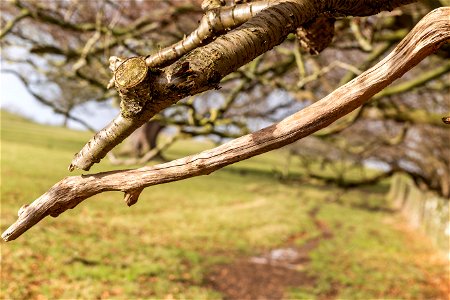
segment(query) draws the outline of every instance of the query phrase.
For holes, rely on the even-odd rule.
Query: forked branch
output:
[[[277,2],[274,0],[264,0],[241,4],[229,7],[214,7],[206,11],[199,24],[198,28],[182,40],[175,44],[160,50],[156,54],[148,56],[145,60],[148,67],[163,67],[170,64],[185,54],[202,44],[224,32],[231,30],[243,24],[262,10],[266,8],[270,5]]]
[[[331,17],[335,15],[363,16],[372,15],[384,10],[390,10],[398,6],[409,3],[415,0],[355,0],[349,1],[327,0],[316,1],[310,0],[264,0],[253,2],[247,6],[236,6],[236,9],[218,8],[217,13],[222,12],[219,16],[225,22],[218,22],[206,28],[216,31],[224,24],[241,23],[248,18],[253,17],[237,29],[222,36],[205,46],[197,47],[202,39],[197,39],[194,33],[190,41],[180,46],[169,47],[158,64],[173,59],[169,54],[177,52],[175,58],[184,53],[182,48],[191,47],[196,48],[171,65],[162,69],[149,68],[150,58],[133,58],[126,60],[116,68],[114,77],[115,85],[121,97],[121,114],[91,139],[74,157],[68,170],[80,169],[88,170],[94,163],[98,163],[108,152],[121,142],[132,132],[141,126],[158,112],[185,97],[218,87],[220,80],[230,73],[281,43],[292,31],[326,12]],[[253,9],[261,11],[255,15]],[[233,14],[227,17],[227,13]]]
[[[81,202],[96,194],[108,191],[121,191],[125,193],[125,200],[129,206],[136,203],[139,193],[146,187],[210,173],[225,166],[291,143],[325,127],[363,104],[373,96],[416,65],[450,39],[450,24],[449,20],[450,8],[441,8],[435,10],[424,17],[394,50],[391,54],[376,65],[321,100],[275,124],[254,133],[243,136],[215,148],[193,155],[162,164],[132,170],[116,171],[87,175],[67,177],[55,185],[47,192],[28,206],[20,210],[18,220],[3,233],[2,238],[6,241],[14,240],[45,217],[49,215],[56,217],[69,208],[73,208]]]

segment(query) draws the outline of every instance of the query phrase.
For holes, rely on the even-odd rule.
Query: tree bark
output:
[[[251,134],[243,136],[210,150],[162,164],[138,169],[68,177],[56,184],[46,193],[34,201],[31,205],[23,207],[19,212],[19,219],[2,234],[2,238],[6,241],[14,240],[41,220],[48,215],[55,217],[69,208],[73,208],[81,202],[93,195],[107,191],[121,191],[125,193],[125,199],[128,205],[136,203],[139,193],[146,187],[210,173],[225,166],[274,149],[284,146],[323,128],[362,105],[378,92],[400,77],[426,57],[436,51],[439,47],[450,39],[450,23],[448,19],[450,12],[450,8],[441,8],[435,10],[424,17],[396,48],[384,59],[376,65],[321,100],[285,119],[278,123]]]
[[[92,165],[100,161],[113,148],[120,143],[132,132],[141,126],[158,112],[185,97],[218,87],[221,79],[258,56],[284,41],[287,35],[303,24],[313,19],[322,13],[329,12],[330,16],[337,15],[346,15],[363,16],[372,15],[384,10],[391,10],[398,6],[413,2],[413,0],[360,0],[350,1],[328,0],[317,1],[309,0],[274,0],[268,8],[263,10],[236,30],[220,37],[206,46],[195,49],[168,67],[154,74],[149,82],[149,88],[151,101],[146,101],[139,113],[129,117],[127,113],[119,115],[106,127],[92,138],[75,156],[69,166],[69,170],[80,169],[89,170]]]

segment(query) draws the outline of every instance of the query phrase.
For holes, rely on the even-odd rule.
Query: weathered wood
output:
[[[219,37],[208,45],[196,48],[153,76],[149,88],[152,100],[147,102],[139,115],[132,118],[124,118],[122,114],[117,117],[107,126],[91,138],[87,144],[77,153],[71,163],[69,170],[76,168],[87,170],[95,163],[99,162],[111,149],[120,143],[132,132],[141,126],[158,112],[185,97],[200,93],[206,90],[217,88],[221,79],[257,57],[283,42],[287,36],[297,28],[305,23],[326,12],[332,15],[366,16],[375,14],[383,10],[390,10],[401,5],[415,1],[413,0],[324,0],[320,1],[310,0],[264,0],[252,2],[251,9],[269,4],[267,8],[261,11],[237,29]],[[237,10],[230,10],[236,14],[230,21],[239,19]],[[152,66],[151,62],[146,58],[147,66]],[[244,21],[246,13],[242,11],[242,15]]]
[[[141,113],[148,101],[151,101],[150,84],[150,75],[151,73],[145,62],[145,57],[131,57],[120,64],[114,74],[115,85],[121,99],[120,108],[121,106],[121,115],[126,118],[137,118]]]
[[[93,195],[107,191],[121,191],[125,193],[125,200],[130,205],[136,202],[140,191],[146,187],[210,173],[225,166],[291,143],[314,132],[323,128],[362,105],[373,96],[416,65],[423,59],[434,52],[444,43],[450,39],[450,24],[449,20],[450,8],[446,7],[437,9],[425,16],[393,51],[384,59],[376,65],[321,100],[275,124],[254,133],[243,136],[210,150],[162,164],[137,169],[68,177],[57,183],[48,191],[28,206],[22,208],[18,220],[13,224],[2,234],[2,238],[6,241],[14,240],[45,217],[50,215],[55,217],[66,210],[72,208]]]

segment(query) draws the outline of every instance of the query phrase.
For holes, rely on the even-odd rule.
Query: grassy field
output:
[[[409,230],[401,219],[384,200],[387,184],[344,193],[333,187],[295,182],[281,183],[275,174],[284,166],[285,152],[278,150],[220,170],[210,175],[148,188],[144,191],[136,205],[128,209],[119,193],[106,193],[93,197],[55,219],[47,218],[15,241],[1,244],[1,299],[109,298],[124,299],[148,298],[159,299],[215,299],[225,297],[254,297],[259,292],[278,297],[302,299],[326,299],[339,298],[354,299],[387,298],[432,299],[444,298],[448,282],[448,270],[426,238]],[[1,231],[15,221],[18,208],[35,199],[68,174],[66,170],[72,157],[89,137],[88,133],[36,124],[2,111],[1,116]],[[186,141],[177,144],[166,155],[170,158],[176,158],[212,146],[206,143]],[[90,171],[95,172],[115,169],[106,160]],[[278,259],[274,256],[275,250],[293,253],[295,257]],[[302,174],[293,161],[293,173]],[[273,258],[272,264],[263,261],[269,256]]]

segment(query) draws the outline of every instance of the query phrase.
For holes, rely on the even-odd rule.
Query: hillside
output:
[[[225,296],[236,299],[261,297],[272,298],[322,299],[345,298],[361,299],[382,298],[444,299],[449,279],[445,262],[439,260],[427,239],[406,227],[401,219],[385,200],[387,185],[344,192],[334,187],[315,184],[301,184],[298,180],[285,183],[279,181],[276,174],[286,163],[282,149],[225,168],[210,175],[153,187],[146,189],[135,206],[127,208],[120,193],[105,193],[88,200],[57,218],[44,220],[15,241],[1,244],[1,298],[41,298],[108,298],[215,299]],[[18,208],[34,200],[60,179],[68,175],[67,166],[72,157],[89,137],[89,133],[36,124],[20,117],[1,111],[1,231],[5,230],[16,218]],[[168,152],[167,158],[174,158],[193,153],[212,145],[193,141],[181,141]],[[96,172],[118,168],[105,161],[90,170]],[[291,170],[300,176],[294,161]]]

